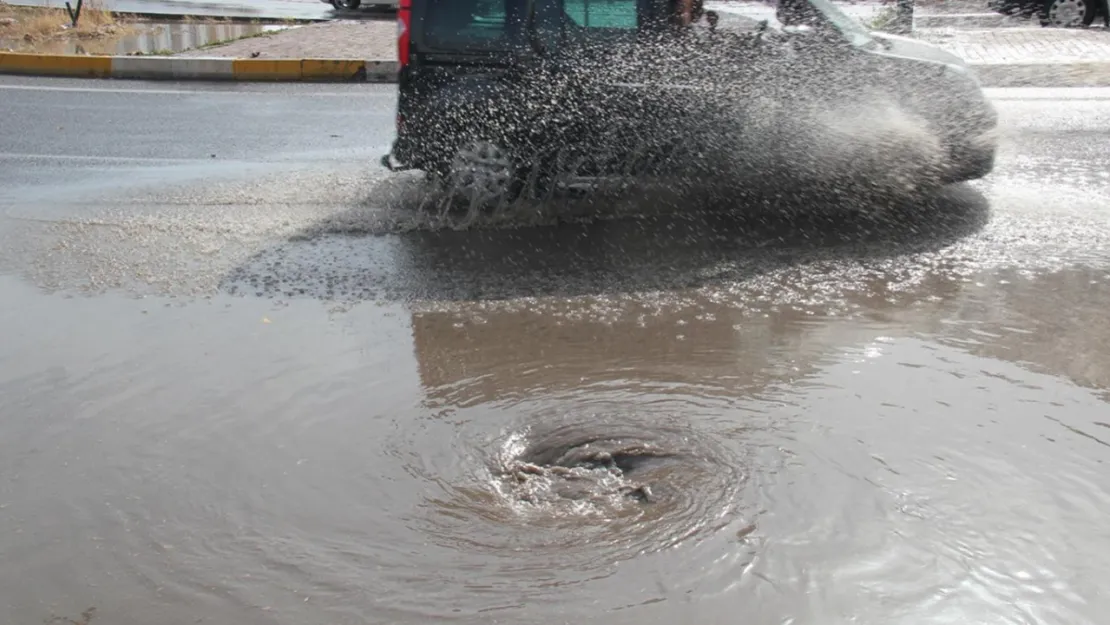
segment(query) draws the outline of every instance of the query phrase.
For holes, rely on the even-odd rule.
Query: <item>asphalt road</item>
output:
[[[813,206],[705,206],[690,198],[678,211],[659,193],[478,216],[436,213],[418,176],[385,173],[376,162],[391,140],[395,91],[389,86],[154,83],[0,78],[0,505],[0,623],[59,622],[128,624],[579,623],[599,617],[612,624],[775,622],[1034,622],[1052,625],[1098,625],[1107,611],[1110,432],[1110,330],[1110,89],[991,89],[1002,119],[1003,144],[996,172],[984,180],[856,215]]]
[[[233,175],[236,169],[266,162],[291,166],[332,161],[369,162],[386,149],[391,136],[395,96],[393,87],[324,87],[301,88],[224,85],[205,87],[168,83],[123,83],[47,82],[7,78],[0,84],[11,119],[19,124],[4,130],[5,197],[17,202],[43,200],[42,187],[56,187],[59,178],[67,179],[67,192],[86,199],[89,185],[115,187],[159,169],[158,176],[198,175],[203,177]],[[122,179],[106,178],[104,167],[122,172]]]

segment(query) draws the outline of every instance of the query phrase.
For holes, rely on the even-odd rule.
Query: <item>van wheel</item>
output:
[[[332,6],[338,10],[350,10],[352,11],[358,9],[361,4],[361,0],[331,0]]]
[[[448,191],[452,194],[481,204],[513,200],[520,193],[522,182],[522,172],[510,150],[494,142],[476,139],[465,142],[456,149],[450,161],[441,165],[437,174]]]
[[[1046,0],[1040,15],[1040,22],[1043,27],[1073,28],[1088,25],[1094,20],[1096,9],[1096,2],[1092,0]]]

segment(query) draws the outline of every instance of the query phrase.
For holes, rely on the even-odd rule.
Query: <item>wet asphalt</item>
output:
[[[473,220],[426,211],[419,177],[385,173],[376,162],[392,138],[394,89],[367,85],[217,85],[28,79],[0,77],[0,495],[0,623],[164,624],[455,623],[735,623],[866,623],[985,622],[1097,625],[1107,610],[1110,417],[1110,89],[990,89],[1004,129],[998,167],[988,178],[858,216],[811,207],[785,218],[773,206],[676,209],[654,193],[616,201],[571,203],[560,219],[537,210]],[[547,460],[600,457],[591,445],[627,459],[649,449],[661,462],[623,471]]]

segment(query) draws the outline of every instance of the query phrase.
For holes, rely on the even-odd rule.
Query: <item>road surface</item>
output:
[[[542,211],[465,220],[420,209],[420,180],[383,172],[375,162],[392,137],[393,87],[358,85],[205,85],[2,78],[0,140],[0,623],[19,625],[60,621],[111,625],[435,623],[734,623],[738,613],[754,623],[1034,622],[1051,625],[1096,625],[1108,609],[1110,398],[1110,90],[993,90],[1006,132],[997,170],[988,179],[870,217],[801,215],[665,209],[655,197],[570,208],[586,219],[557,225]]]

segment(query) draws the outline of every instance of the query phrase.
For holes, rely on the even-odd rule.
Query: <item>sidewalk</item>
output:
[[[918,29],[914,34],[917,38],[940,45],[963,58],[970,64],[978,65],[1025,64],[1053,64],[1101,61],[1110,62],[1110,31],[1103,28],[1081,29],[1032,28],[1018,28],[968,30],[948,29]]]
[[[998,27],[1027,25],[1029,21],[1003,15],[988,9],[987,0],[916,0],[914,15],[915,26],[928,28],[945,27]],[[775,11],[775,1],[755,0],[708,0],[705,5],[707,9],[741,14],[758,19],[772,19]],[[864,23],[872,21],[883,12],[894,8],[894,1],[886,2],[871,0],[834,0],[835,4],[848,14]]]
[[[306,58],[321,59],[380,60],[397,61],[397,28],[394,21],[376,20],[363,21],[337,20],[315,24],[292,27],[272,35],[247,38],[233,41],[223,45],[186,51],[173,56],[184,57],[254,58],[267,59]]]
[[[1082,29],[1059,29],[1034,27],[972,30],[940,29],[920,29],[915,32],[915,37],[941,46],[963,58],[973,67],[984,85],[990,87],[1057,87],[1110,86],[1110,30],[1104,28]]]

